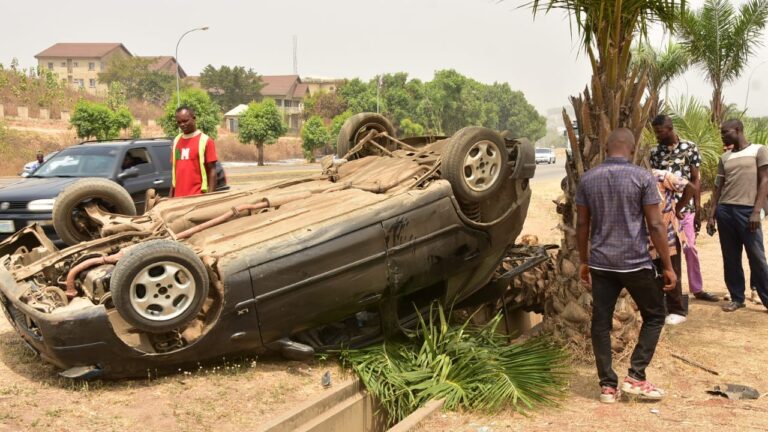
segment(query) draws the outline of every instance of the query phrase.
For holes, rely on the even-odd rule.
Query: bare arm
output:
[[[643,211],[645,219],[649,232],[651,240],[662,262],[664,278],[665,279],[664,290],[667,291],[674,289],[677,282],[677,278],[672,266],[668,244],[667,231],[661,217],[661,212],[658,204],[643,205]]]
[[[692,182],[688,182],[685,187],[681,199],[675,204],[675,214],[678,219],[682,219],[682,211],[693,196],[698,195],[698,188]]]
[[[588,261],[589,255],[588,250],[590,229],[591,215],[589,208],[581,205],[577,205],[577,218],[576,233],[578,250],[580,262],[579,272],[581,280],[588,286],[591,286],[591,278],[589,272]]]
[[[708,219],[708,225],[711,225],[712,227],[716,227],[716,211],[723,186],[725,182],[724,169],[723,164],[721,159],[718,166],[717,176],[715,182],[715,188],[711,200],[712,203],[711,212]]]
[[[764,207],[766,203],[766,195],[768,195],[768,165],[764,165],[758,168],[758,183],[757,194],[752,214],[749,221],[749,228],[752,233],[760,228],[760,212]]]
[[[693,196],[695,212],[698,214],[701,212],[701,198],[700,194],[701,184],[701,176],[699,167],[691,167],[691,177],[690,182],[695,189]],[[691,200],[689,199],[687,200],[682,201],[687,204]]]
[[[210,162],[205,163],[205,168],[207,173],[208,187],[208,193],[216,191],[217,184],[216,165],[216,161]]]

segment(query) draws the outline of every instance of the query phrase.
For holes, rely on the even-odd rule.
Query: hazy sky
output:
[[[7,64],[16,56],[24,67],[36,64],[34,55],[57,42],[122,42],[134,55],[173,55],[177,40],[187,29],[208,25],[210,30],[191,33],[184,38],[179,49],[179,61],[188,74],[197,75],[206,64],[250,67],[262,75],[292,74],[293,69],[292,36],[298,36],[298,71],[301,76],[322,77],[358,77],[368,79],[379,73],[405,71],[412,77],[430,80],[435,70],[451,68],[482,82],[508,82],[512,88],[523,91],[527,99],[541,112],[567,104],[568,97],[583,89],[589,78],[588,63],[571,37],[568,19],[561,11],[539,16],[534,20],[529,9],[519,9],[527,0],[498,1],[490,0],[286,0],[219,1],[137,0],[121,2],[106,0],[44,0],[32,3],[4,1],[0,9],[4,18],[0,31],[0,62]],[[750,62],[742,79],[725,88],[725,101],[744,105],[750,73],[749,114],[768,116],[768,47],[764,46]],[[671,100],[687,93],[707,103],[711,90],[699,70],[691,70],[684,77],[673,82],[669,90]],[[657,31],[652,42],[660,46],[664,36]],[[703,2],[694,0],[691,5],[697,8]],[[768,46],[768,35],[762,39]]]

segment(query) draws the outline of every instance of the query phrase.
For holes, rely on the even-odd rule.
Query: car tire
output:
[[[390,137],[395,137],[395,129],[391,122],[385,117],[379,114],[374,113],[364,112],[352,116],[344,122],[337,138],[336,153],[338,157],[342,158],[373,129],[379,132],[386,132]],[[362,149],[349,157],[351,159],[361,158],[369,155],[380,154],[374,149],[369,147]],[[384,146],[389,147],[388,150],[395,150],[394,146]]]
[[[89,224],[89,219],[82,205],[91,201],[96,200],[103,209],[111,213],[133,216],[136,212],[134,203],[130,195],[123,187],[112,181],[100,178],[90,178],[80,180],[66,187],[57,197],[52,210],[52,216],[54,228],[60,239],[69,246],[82,242],[98,238],[99,228],[94,224]]]
[[[204,265],[198,256],[189,248],[175,241],[163,239],[144,242],[130,249],[117,263],[111,278],[110,287],[115,308],[124,320],[137,329],[152,333],[165,333],[182,327],[195,318],[200,311],[208,295],[209,285],[209,278]]]
[[[504,142],[497,132],[483,127],[465,127],[452,136],[448,147],[442,156],[441,174],[451,185],[456,197],[465,202],[475,202],[484,200],[492,196],[503,184],[507,178],[508,156]]]

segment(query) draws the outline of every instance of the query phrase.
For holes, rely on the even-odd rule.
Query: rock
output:
[[[584,323],[590,320],[590,314],[575,302],[569,302],[561,314],[562,317],[567,320],[574,323]]]
[[[567,259],[563,259],[560,265],[561,272],[565,277],[570,278],[577,276],[577,269],[574,263]]]

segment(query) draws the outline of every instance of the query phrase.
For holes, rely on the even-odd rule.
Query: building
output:
[[[248,105],[244,104],[241,104],[224,114],[224,118],[225,126],[230,132],[234,133],[238,133],[239,129],[239,117],[248,109]]]
[[[326,92],[331,93],[336,92],[337,89],[346,82],[346,79],[326,78],[310,77],[302,78],[302,82],[308,85],[308,88],[310,95],[313,95],[320,92]]]
[[[119,56],[131,57],[132,55],[122,43],[58,43],[35,55],[39,67],[52,71],[59,77],[61,81],[94,95],[106,95],[109,86],[98,81],[98,74],[106,70],[110,61]]]
[[[160,71],[175,76],[177,64],[176,59],[172,56],[141,56],[141,58],[150,59],[153,61],[149,65],[149,69],[155,71]],[[187,74],[181,66],[178,66],[179,77],[183,79],[187,77]]]
[[[284,120],[288,128],[289,132],[294,134],[299,132],[303,123],[303,98],[309,95],[309,86],[303,82],[298,75],[287,75],[267,76],[265,75],[260,78],[265,85],[260,91],[262,98],[270,98],[274,100],[284,116]]]

